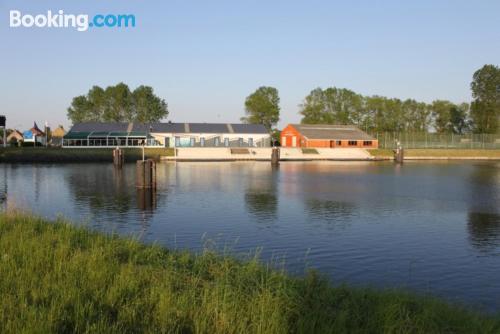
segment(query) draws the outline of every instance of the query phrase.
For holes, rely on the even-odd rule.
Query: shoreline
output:
[[[0,305],[0,330],[7,332],[39,331],[49,332],[97,330],[101,332],[157,332],[170,331],[193,332],[366,332],[471,333],[476,332],[495,333],[500,327],[500,319],[497,313],[491,314],[431,296],[398,289],[357,288],[346,285],[336,286],[316,272],[311,271],[302,277],[291,276],[275,264],[262,262],[254,253],[248,253],[244,259],[207,250],[200,253],[171,250],[160,246],[143,244],[133,238],[104,234],[71,224],[62,220],[52,221],[19,212],[0,213],[0,250],[2,254],[0,269],[3,279],[0,285],[3,301]]]

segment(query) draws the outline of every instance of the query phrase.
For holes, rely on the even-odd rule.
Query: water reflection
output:
[[[1,181],[0,179],[0,208],[6,209],[7,205],[7,196],[8,192],[7,177],[7,168],[3,167],[2,166],[3,172],[3,177]]]
[[[305,206],[311,219],[311,220],[323,222],[330,227],[345,227],[349,225],[356,210],[356,206],[352,203],[319,199],[313,198],[305,201]]]
[[[483,253],[494,254],[500,250],[500,169],[498,165],[486,164],[477,164],[472,170],[469,180],[469,185],[470,195],[468,215],[467,228],[471,245]]]
[[[279,166],[264,166],[264,169],[252,169],[246,177],[245,204],[247,211],[259,222],[270,222],[277,219],[278,203],[278,192]]]
[[[482,252],[487,253],[491,253],[500,250],[500,215],[492,213],[470,212],[468,214],[468,231],[470,236],[471,244]]]
[[[139,187],[136,191],[137,205],[138,208],[143,211],[153,212],[156,208],[157,202],[157,198],[156,189],[152,188],[148,189],[141,189]]]
[[[69,169],[65,177],[68,187],[73,194],[75,202],[81,205],[88,206],[94,215],[106,212],[124,214],[136,209],[147,211],[151,213],[157,208],[157,194],[156,190],[148,189],[137,189],[135,185],[135,169],[126,167],[122,168],[115,168],[112,166],[103,166],[99,168],[88,169],[83,167]]]

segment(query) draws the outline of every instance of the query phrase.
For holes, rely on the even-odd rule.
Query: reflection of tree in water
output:
[[[268,174],[263,174],[261,170],[258,174],[247,177],[248,183],[245,195],[245,204],[248,212],[261,222],[272,221],[277,219],[278,203],[277,189],[278,175],[278,170],[270,170]]]
[[[468,229],[470,241],[473,246],[484,252],[491,252],[497,250],[500,246],[500,215],[492,213],[468,212]]]
[[[7,168],[4,166],[2,166],[3,172],[3,177],[0,181],[0,204],[3,208],[4,206],[5,203],[6,205],[7,199],[8,188],[7,183]]]
[[[333,224],[343,226],[347,225],[351,220],[352,216],[356,209],[355,205],[351,203],[338,201],[324,200],[313,198],[305,201],[305,205],[309,215],[311,219],[318,221],[324,222],[330,225]]]
[[[69,187],[73,193],[76,201],[89,206],[92,211],[97,212],[113,210],[120,213],[125,213],[129,211],[135,199],[133,191],[135,190],[133,173],[129,173],[126,169],[120,170],[112,167],[104,166],[85,168],[68,168],[69,172],[66,176]]]
[[[500,168],[492,164],[478,164],[473,166],[473,169],[469,179],[470,196],[468,200],[469,204],[468,221],[467,228],[469,235],[469,239],[473,247],[477,248],[479,251],[489,253],[497,251],[500,247],[500,214],[499,210],[500,188]]]

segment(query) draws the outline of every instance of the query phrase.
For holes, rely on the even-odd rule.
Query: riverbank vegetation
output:
[[[405,149],[404,152],[405,157],[447,158],[483,158],[492,159],[490,158],[500,159],[500,150],[480,149]],[[367,150],[372,156],[379,157],[393,157],[394,155],[393,150],[389,149],[375,149],[371,150]]]
[[[54,222],[17,212],[0,213],[0,292],[2,299],[0,306],[0,333],[36,332],[61,332],[132,333],[136,332],[229,333],[438,333],[498,333],[500,329],[500,317],[493,315],[485,315],[429,297],[391,290],[385,291],[335,286],[313,272],[302,278],[292,278],[283,271],[261,263],[257,258],[250,256],[245,261],[208,251],[196,255],[185,251],[172,251],[156,246],[146,246],[137,241],[114,236],[108,236],[70,225],[61,220]]]
[[[68,163],[75,162],[79,163],[84,162],[112,162],[112,148],[98,148],[94,149],[88,148],[83,149],[61,148],[29,147],[12,147],[10,148],[0,148],[0,162],[9,163]],[[145,148],[145,158],[158,160],[162,156],[173,156],[173,149],[167,148]],[[142,148],[124,148],[125,161],[130,162],[142,159]]]

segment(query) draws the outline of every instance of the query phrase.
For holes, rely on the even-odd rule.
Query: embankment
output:
[[[146,246],[136,241],[115,236],[108,236],[72,226],[62,221],[49,222],[34,216],[14,212],[0,214],[0,325],[0,333],[36,332],[45,333],[65,332],[130,333],[148,332],[217,333],[476,333],[498,333],[500,329],[500,317],[493,315],[486,315],[432,298],[394,290],[380,291],[342,286],[337,287],[312,272],[303,278],[290,277],[284,271],[273,269],[250,256],[246,261],[208,251],[201,254],[169,250],[156,246]]]

